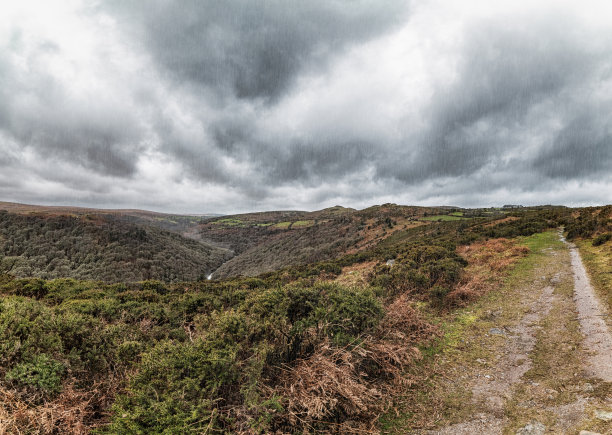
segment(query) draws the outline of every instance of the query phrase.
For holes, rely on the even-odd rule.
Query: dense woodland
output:
[[[299,262],[255,277],[193,281],[217,250],[162,230],[81,218],[1,213],[4,265],[19,258],[0,277],[0,375],[1,415],[6,415],[9,432],[89,432],[93,428],[102,433],[251,433],[319,431],[349,432],[371,428],[405,387],[406,374],[440,333],[428,318],[467,304],[485,292],[489,283],[472,280],[470,268],[483,263],[498,275],[526,252],[519,238],[563,225],[570,231],[596,238],[610,229],[610,209],[573,209],[545,207],[508,212],[502,216],[473,213],[474,217],[451,220],[420,221],[422,209],[386,207],[357,213],[353,211],[293,231],[275,222],[260,257],[276,258],[275,248]],[[311,257],[292,256],[308,247],[310,237],[336,244],[333,231],[337,231],[341,248],[328,250],[330,258],[308,262]],[[107,268],[134,278],[118,283],[71,279],[75,272],[94,275]],[[141,279],[156,266],[167,273],[167,282]],[[346,281],[354,276],[346,270],[364,270],[359,284]],[[30,270],[34,276],[66,276],[60,279],[18,278]],[[189,264],[195,265],[189,282],[170,282],[181,276],[189,276]],[[246,226],[243,221],[225,220],[225,225]]]
[[[132,224],[108,215],[93,215],[73,216],[69,215],[17,214],[0,210],[0,269],[18,277],[38,277],[47,279],[65,277],[113,282],[155,279],[166,281],[195,280],[206,276],[222,264],[232,254],[227,250],[188,239],[179,234],[150,226]]]

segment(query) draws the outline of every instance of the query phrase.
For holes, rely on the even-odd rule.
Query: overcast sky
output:
[[[237,0],[149,1],[21,0],[0,4],[0,200],[31,203],[140,208],[176,212],[237,212],[272,209],[316,209],[338,204],[359,208],[387,202],[422,205],[492,206],[506,203],[583,205],[612,203],[612,4],[608,1],[561,1]]]

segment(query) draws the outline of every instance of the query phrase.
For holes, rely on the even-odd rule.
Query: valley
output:
[[[609,328],[612,207],[572,208],[544,206],[515,209],[461,209],[454,207],[416,207],[387,204],[359,210],[335,207],[312,212],[277,211],[226,216],[180,216],[145,212],[12,206],[0,212],[0,362],[0,427],[4,433],[374,433],[465,434],[566,433],[608,433],[610,407]]]

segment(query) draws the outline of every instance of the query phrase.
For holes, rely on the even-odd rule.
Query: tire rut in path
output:
[[[432,435],[490,434],[501,434],[504,426],[509,422],[504,413],[504,406],[506,402],[512,395],[513,388],[521,381],[523,376],[532,366],[532,362],[529,356],[536,344],[536,335],[540,320],[547,316],[552,307],[554,287],[550,285],[544,285],[539,292],[539,296],[530,302],[528,310],[517,324],[508,328],[507,340],[500,352],[500,357],[486,376],[477,378],[472,387],[472,400],[480,405],[482,412],[476,415],[474,419],[428,432]],[[551,284],[557,283],[560,275],[558,272],[552,280]]]
[[[554,304],[561,303],[554,291],[561,275],[571,280],[569,273],[573,274],[573,301],[567,300],[578,314],[583,349],[582,362],[585,378],[597,378],[604,382],[612,382],[612,337],[606,322],[607,313],[594,291],[576,246],[566,241],[560,232],[560,239],[569,251],[568,260],[563,268],[558,263],[557,272],[548,285],[540,287],[537,298],[528,300],[529,309],[515,326],[507,328],[506,342],[501,349],[501,355],[491,368],[487,376],[475,376],[472,381],[472,400],[480,406],[481,412],[472,416],[470,420],[426,432],[432,434],[501,434],[511,423],[509,416],[504,413],[504,408],[518,388],[526,382],[523,377],[532,366],[530,355],[534,350],[539,322],[545,319]],[[552,407],[540,404],[533,403],[544,411],[553,411],[557,418],[554,428],[547,428],[557,433],[571,433],[571,427],[575,427],[581,421],[586,421],[593,417],[585,414],[587,405],[598,403],[590,398],[578,394],[574,402]]]
[[[577,248],[574,244],[568,242],[561,236],[561,240],[569,246],[573,273],[574,273],[574,297],[578,313],[578,318],[584,338],[583,344],[586,351],[588,365],[587,369],[588,375],[598,378],[606,382],[612,382],[612,337],[604,319],[607,314],[594,291],[589,279]]]

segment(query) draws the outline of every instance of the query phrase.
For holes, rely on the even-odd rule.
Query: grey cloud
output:
[[[58,48],[50,43],[38,45],[40,50],[30,55],[28,62],[32,65],[26,73],[16,70],[9,65],[0,65],[1,76],[0,105],[0,131],[20,144],[22,149],[30,149],[49,160],[58,159],[71,162],[99,173],[113,176],[126,177],[132,176],[136,171],[136,163],[140,149],[141,133],[138,120],[124,108],[71,95],[70,89],[36,65],[36,58],[44,52],[58,52]],[[21,56],[18,43],[13,48]]]
[[[125,177],[132,176],[136,171],[136,165],[138,154],[138,145],[130,140],[137,137],[130,134],[124,136],[122,131],[113,131],[113,126],[105,123],[105,119],[95,121],[85,120],[83,124],[68,124],[64,123],[52,124],[45,123],[42,118],[45,114],[40,114],[41,118],[33,118],[27,117],[24,121],[30,122],[28,131],[10,126],[4,130],[9,132],[26,148],[34,149],[36,153],[47,158],[51,161],[58,159],[71,162],[99,173],[112,176]]]
[[[184,176],[191,176],[203,181],[227,184],[231,182],[232,175],[226,171],[221,163],[221,157],[223,157],[223,153],[217,152],[211,144],[211,141],[205,137],[192,137],[193,133],[187,132],[183,132],[179,126],[172,120],[158,113],[155,118],[154,126],[156,134],[159,137],[160,143],[159,147],[162,152],[173,157],[182,163],[189,172]],[[201,122],[196,126],[200,129],[204,129],[205,125]]]
[[[331,178],[340,178],[359,169],[374,158],[375,146],[367,142],[360,142],[335,139],[313,137],[307,142],[290,138],[276,138],[273,143],[267,142],[258,137],[258,133],[250,123],[227,122],[213,126],[213,137],[217,147],[235,158],[253,163],[259,170],[259,177],[266,183],[300,182],[309,185],[318,183]],[[248,184],[250,180],[244,180]]]
[[[605,173],[609,173],[612,165],[612,127],[609,116],[612,112],[607,106],[605,112],[599,113],[592,111],[581,114],[569,122],[555,137],[552,143],[545,147],[533,162],[534,170],[540,171],[550,178],[560,179],[590,178]]]
[[[375,0],[288,1],[272,0],[253,2],[247,0],[174,2],[170,1],[152,1],[144,9],[141,2],[116,2],[112,0],[102,3],[101,9],[115,16],[126,35],[143,44],[151,54],[164,79],[169,79],[174,87],[187,87],[189,94],[201,99],[203,107],[190,107],[198,121],[197,128],[206,131],[205,137],[189,137],[170,119],[159,113],[154,123],[161,150],[181,162],[191,175],[202,181],[221,183],[253,194],[253,184],[259,184],[258,197],[266,194],[265,183],[300,182],[311,183],[350,171],[353,163],[361,165],[370,156],[364,151],[368,146],[341,138],[337,143],[310,137],[301,142],[293,138],[272,137],[258,127],[259,103],[271,104],[286,96],[300,75],[315,72],[321,74],[330,60],[341,55],[345,49],[391,31],[407,19],[408,1],[392,0],[383,7]],[[253,116],[244,115],[233,111],[236,101],[251,104]],[[252,170],[236,171],[226,166],[227,157]],[[210,110],[216,111],[211,120]]]
[[[568,33],[555,17],[536,19],[518,27],[513,21],[486,23],[468,31],[456,81],[449,87],[443,87],[433,96],[431,105],[425,112],[429,121],[428,129],[414,136],[402,160],[383,163],[379,168],[379,177],[391,174],[398,179],[410,184],[440,177],[466,177],[488,166],[515,175],[527,170],[541,171],[543,175],[570,178],[586,174],[584,170],[597,166],[595,159],[603,156],[606,140],[599,138],[597,130],[591,130],[588,118],[574,116],[589,105],[589,91],[584,88],[585,83],[597,85],[600,78],[596,73],[599,66],[606,63],[612,54],[610,50],[593,50],[575,35],[584,29],[578,27],[574,33]],[[533,167],[517,158],[506,159],[517,148],[528,148],[531,144],[525,142],[525,133],[540,128],[550,117],[557,118],[561,124],[574,117],[557,139],[550,152],[544,153]],[[524,189],[536,189],[537,185],[527,183],[533,177],[522,177]],[[537,108],[549,104],[553,113],[543,113]],[[581,134],[582,145],[572,146],[577,143],[572,136]],[[581,153],[586,149],[593,151],[592,155]],[[576,28],[578,22],[565,23]],[[596,118],[606,115],[591,113]],[[545,147],[541,142],[536,147]]]
[[[336,55],[345,47],[388,31],[394,25],[404,21],[408,2],[400,0],[387,1],[383,8],[376,0],[268,0],[257,2],[246,0],[229,0],[220,2],[213,0],[165,1],[148,1],[145,8],[140,1],[110,1],[105,4],[120,17],[130,32],[139,35],[154,56],[178,82],[205,86],[217,92],[220,97],[234,96],[240,99],[253,99],[276,100],[290,87],[296,76],[305,70],[320,69],[329,56]]]
[[[338,180],[348,175],[361,171],[366,164],[372,160],[373,154],[373,146],[367,143],[343,142],[302,143],[298,142],[288,146],[284,149],[267,153],[259,156],[260,167],[265,168],[267,174],[266,179],[267,183],[282,182],[298,182],[306,186],[315,185],[328,180]]]
[[[600,72],[612,56],[612,50],[588,42],[588,33],[579,22],[569,20],[565,27],[557,24],[560,17],[545,17],[536,17],[518,27],[508,20],[479,23],[467,29],[455,80],[440,87],[423,112],[428,125],[425,129],[412,132],[398,143],[374,142],[366,140],[324,137],[305,131],[300,139],[270,136],[259,130],[257,117],[244,118],[227,114],[225,121],[209,125],[214,149],[252,166],[254,173],[232,175],[233,186],[249,186],[254,182],[270,185],[277,183],[306,187],[343,178],[374,166],[377,180],[397,179],[404,188],[421,185],[429,180],[439,180],[438,191],[449,191],[449,179],[457,196],[468,189],[475,195],[509,186],[525,191],[537,190],[550,178],[573,179],[590,176],[589,172],[608,166],[610,161],[607,129],[593,122],[610,114],[607,104],[594,111],[596,103],[590,99],[590,92],[608,78]],[[541,138],[534,136],[548,124],[562,125],[562,132],[546,131],[553,142],[550,146]],[[351,123],[351,111],[348,107],[345,123]],[[534,148],[533,156],[520,150]],[[569,25],[576,29],[574,33],[564,31]],[[430,196],[432,189],[427,189],[422,192]],[[589,116],[579,116],[587,110]]]

